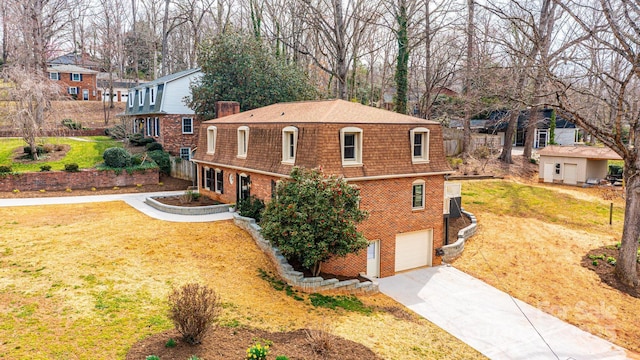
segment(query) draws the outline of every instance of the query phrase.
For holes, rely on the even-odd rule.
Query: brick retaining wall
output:
[[[6,177],[0,177],[0,191],[12,191],[16,189],[23,191],[35,191],[42,190],[53,191],[71,189],[110,188],[117,186],[151,185],[159,182],[159,169],[149,169],[141,171],[135,171],[130,175],[124,170],[118,175],[112,170],[107,170],[85,169],[78,172],[52,171],[48,172],[34,172],[15,174],[7,174]]]
[[[76,136],[74,137],[83,136],[105,136],[105,128],[98,128],[88,129],[74,130],[64,127],[51,130],[45,130],[38,136],[47,137],[65,137]],[[23,134],[19,131],[13,130],[0,130],[0,138],[7,137],[17,137],[21,138]]]

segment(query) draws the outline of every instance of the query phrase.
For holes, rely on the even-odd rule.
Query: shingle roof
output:
[[[598,160],[619,160],[623,159],[619,155],[609,148],[605,147],[581,146],[548,146],[538,152],[539,156],[554,156],[567,157],[584,158]]]
[[[69,73],[92,74],[96,74],[99,72],[97,71],[88,69],[73,65],[60,65],[58,66],[54,66],[48,67],[47,71],[50,72]]]
[[[152,81],[141,84],[134,89],[137,89],[145,88],[161,84],[175,80],[192,74],[200,71],[200,68],[193,68],[195,69],[190,69],[171,74],[158,78]]]
[[[284,103],[280,103],[208,121],[205,123],[236,123],[240,124],[261,123],[339,123],[362,124],[385,124],[389,123],[398,124],[440,124],[436,122],[397,113],[356,103],[340,100],[319,100],[317,101],[308,101]]]

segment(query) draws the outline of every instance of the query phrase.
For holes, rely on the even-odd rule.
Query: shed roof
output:
[[[623,159],[619,155],[609,148],[605,147],[579,146],[557,146],[548,146],[538,152],[540,156],[553,156],[566,157],[583,158],[599,160],[619,160]]]
[[[278,103],[268,106],[220,118],[210,120],[204,123],[230,123],[246,124],[253,123],[338,123],[361,124],[410,124],[423,125],[440,124],[436,122],[418,118],[343,100],[318,100],[284,103]]]

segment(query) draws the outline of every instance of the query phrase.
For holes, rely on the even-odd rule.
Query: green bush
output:
[[[83,128],[81,124],[82,123],[77,123],[72,120],[67,118],[68,119],[64,119],[61,121],[62,125],[72,130],[79,130]]]
[[[164,150],[162,144],[156,142],[152,142],[145,145],[148,151]]]
[[[42,172],[46,172],[51,170],[51,166],[49,165],[44,165],[40,166],[40,171]]]
[[[37,147],[36,145],[36,151],[37,155],[41,155],[41,154],[45,153],[45,148],[42,146],[38,145]],[[31,154],[31,146],[27,146],[29,145],[23,147],[23,152],[26,154]]]
[[[168,348],[173,348],[177,346],[177,342],[172,338],[171,338],[165,343],[165,347]]]
[[[170,175],[171,168],[170,161],[170,157],[169,153],[159,150],[154,151],[150,151],[146,154],[157,164],[161,172],[165,174]]]
[[[262,213],[265,209],[265,205],[263,201],[253,195],[249,197],[238,201],[237,206],[237,210],[241,216],[252,218],[256,220],[256,222],[260,222],[262,217]]]
[[[160,360],[160,358],[158,356],[154,355],[150,355],[146,357],[145,360]]]
[[[129,140],[132,145],[135,146],[144,146],[150,143],[156,142],[155,141],[155,139],[151,138],[147,138],[142,135],[143,134],[137,133],[129,136]]]
[[[77,172],[79,171],[79,167],[78,164],[74,163],[64,164],[64,171],[69,172]]]
[[[124,168],[131,165],[131,156],[127,150],[123,148],[117,147],[113,147],[105,150],[103,154],[103,158],[106,166],[113,168]]]
[[[1,165],[0,168],[0,173],[11,173],[12,171],[12,170],[11,166]]]
[[[141,154],[136,154],[131,156],[131,165],[134,166],[141,165],[143,161],[143,158]]]

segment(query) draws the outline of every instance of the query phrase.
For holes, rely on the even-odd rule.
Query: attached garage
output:
[[[431,266],[433,253],[433,229],[429,229],[412,232],[397,234],[395,248],[395,272],[426,266]]]

